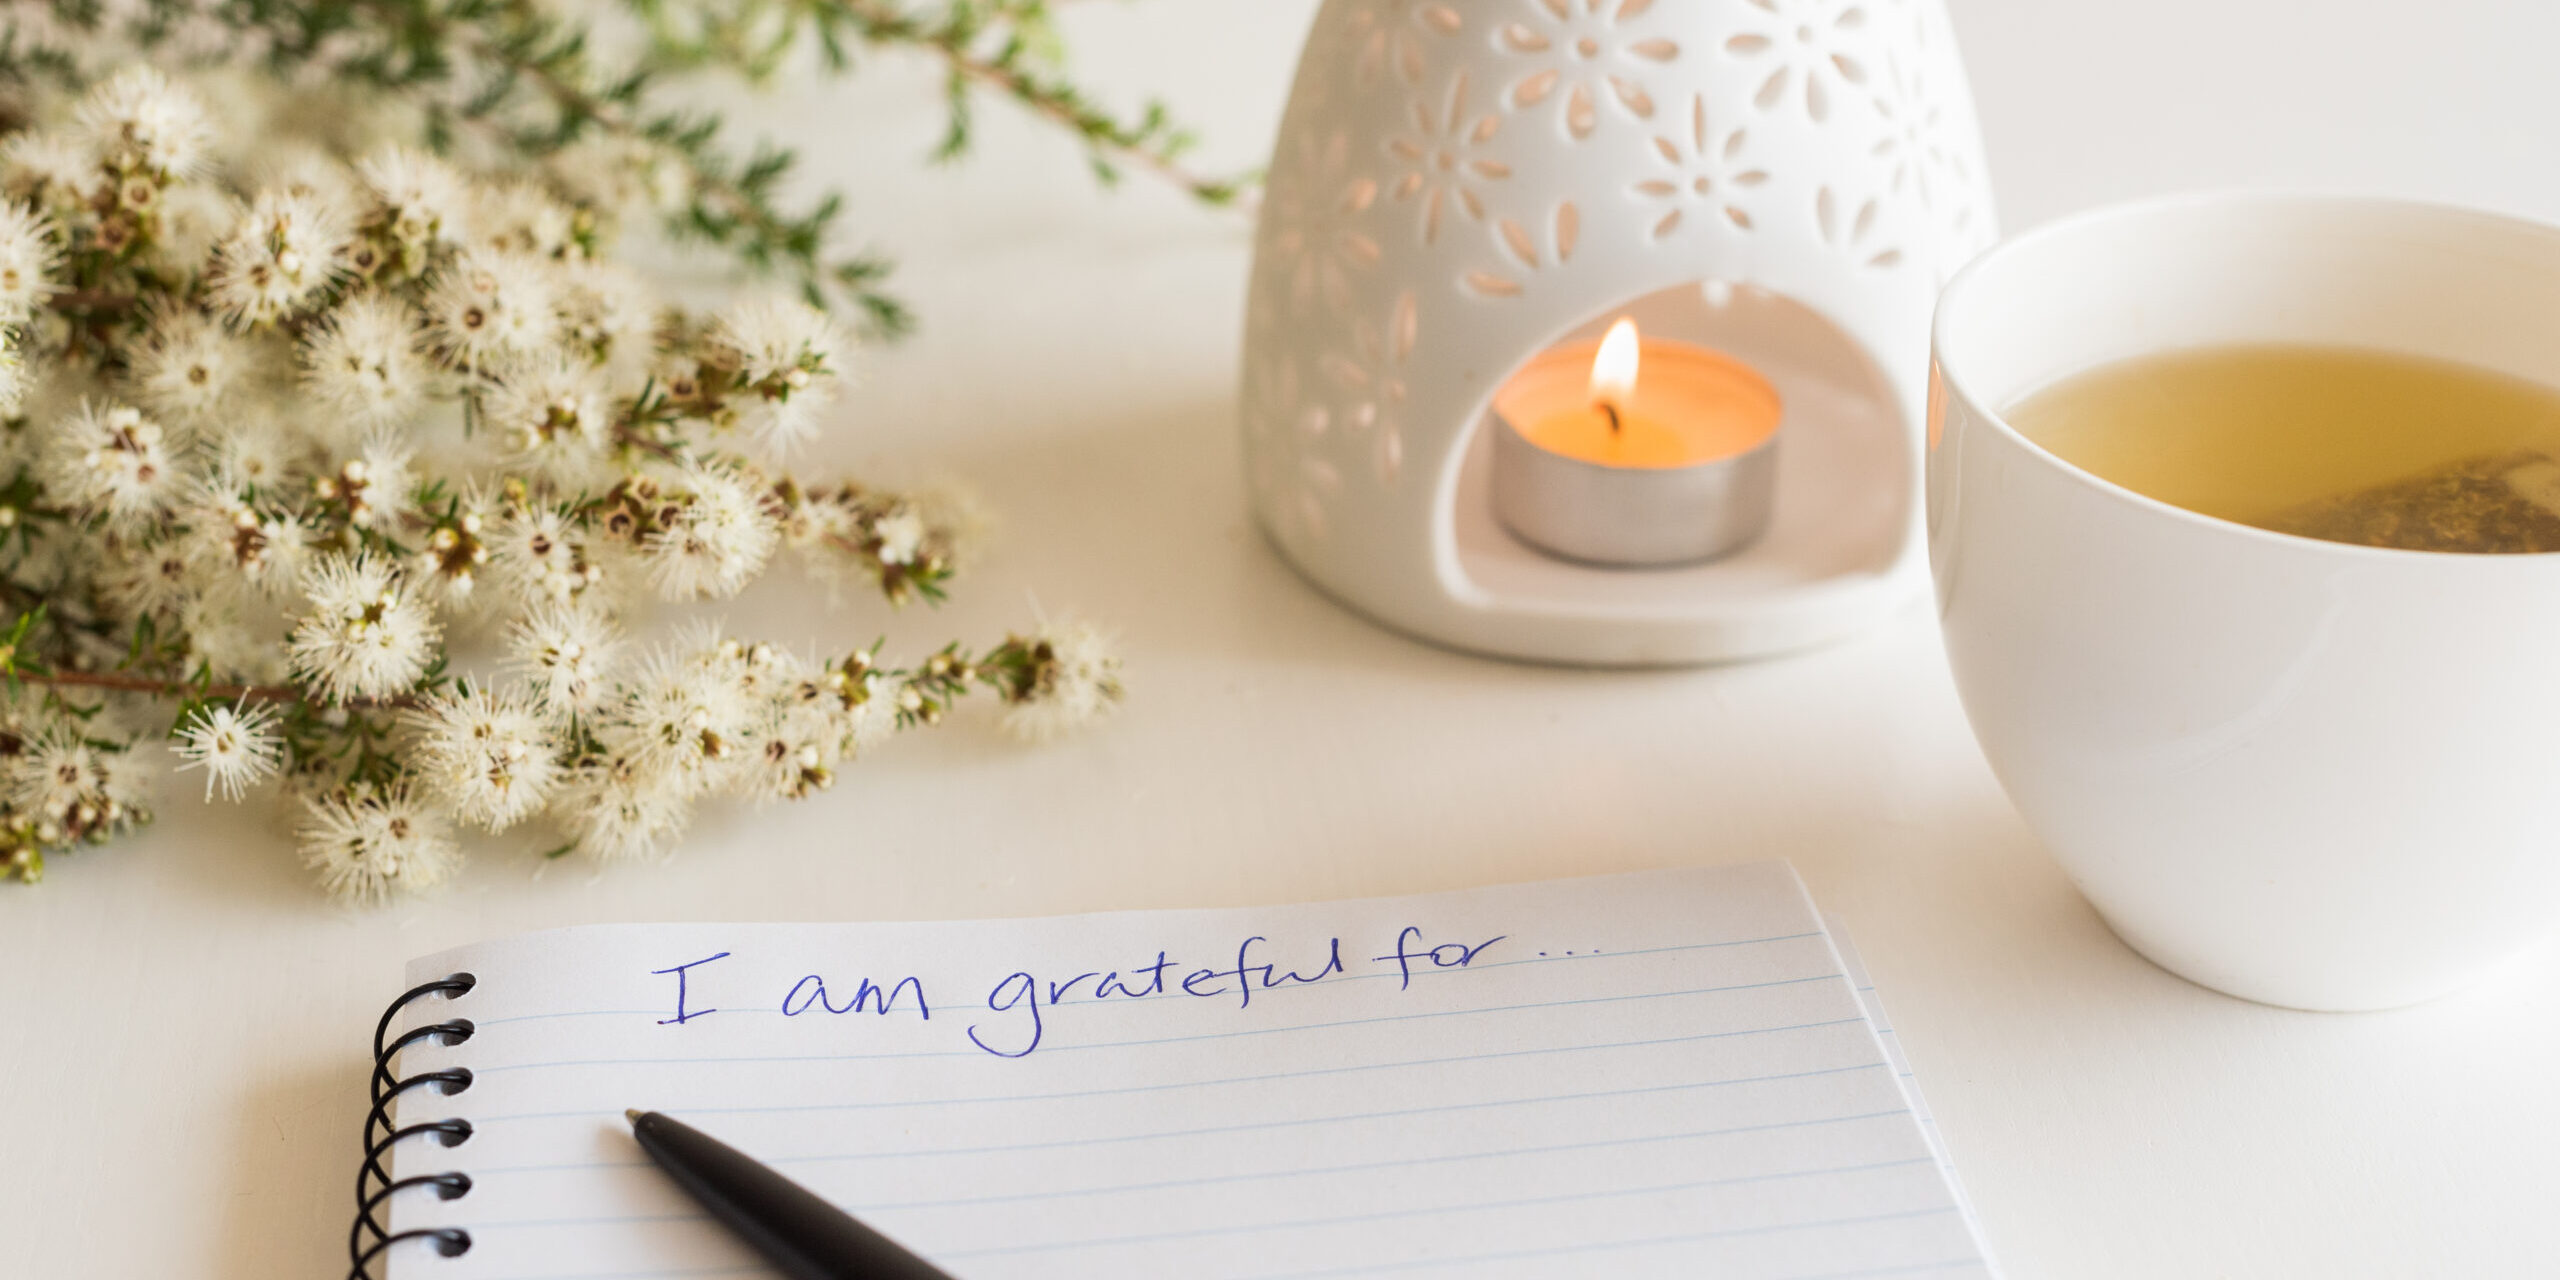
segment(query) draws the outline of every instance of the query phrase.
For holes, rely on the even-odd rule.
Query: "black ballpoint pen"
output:
[[[634,1137],[644,1152],[692,1197],[794,1280],[953,1280],[949,1275],[777,1172],[713,1138],[661,1113],[627,1110]]]

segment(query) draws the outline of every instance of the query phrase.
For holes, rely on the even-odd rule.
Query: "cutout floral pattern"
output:
[[[1725,51],[1754,68],[1763,76],[1753,95],[1754,105],[1763,110],[1777,109],[1791,97],[1801,101],[1809,118],[1819,124],[1830,119],[1834,102],[1849,90],[1866,85],[1870,75],[1856,45],[1856,35],[1868,24],[1867,8],[1854,0],[1746,0],[1768,19],[1761,29],[1738,33],[1725,40]]]
[[[1634,184],[1635,193],[1668,205],[1652,225],[1649,235],[1657,241],[1677,232],[1692,211],[1745,233],[1754,228],[1752,218],[1739,202],[1741,194],[1768,181],[1769,174],[1741,159],[1748,142],[1745,130],[1737,127],[1719,134],[1710,127],[1703,94],[1694,96],[1683,129],[1653,138],[1653,152],[1673,170],[1669,176],[1644,179]]]
[[[1950,102],[1939,77],[1934,77],[1931,50],[1943,37],[1934,32],[1933,10],[1921,5],[1911,15],[1908,42],[1883,56],[1883,72],[1875,87],[1874,105],[1883,131],[1873,149],[1889,191],[1898,195],[1908,190],[1933,218],[1945,241],[1938,259],[1942,277],[1989,243],[1993,227],[1987,213],[1978,208],[1978,144],[1957,123],[1963,108]]]
[[[1418,205],[1420,238],[1425,245],[1436,243],[1446,210],[1452,206],[1470,220],[1483,221],[1486,206],[1479,189],[1483,184],[1509,178],[1511,167],[1487,155],[1485,146],[1500,129],[1501,117],[1491,112],[1470,116],[1467,99],[1468,79],[1463,72],[1454,75],[1439,107],[1419,98],[1412,104],[1413,130],[1387,141],[1388,153],[1403,169],[1390,191],[1394,200]]]
[[[1351,172],[1348,135],[1338,131],[1319,139],[1311,134],[1299,137],[1271,180],[1265,213],[1272,229],[1262,248],[1272,271],[1277,272],[1291,307],[1302,315],[1318,303],[1337,314],[1349,310],[1353,277],[1374,267],[1383,255],[1377,239],[1356,222],[1376,204],[1380,192],[1376,179]]]
[[[1514,218],[1504,217],[1496,221],[1493,240],[1512,265],[1533,272],[1551,265],[1561,266],[1571,260],[1580,243],[1582,218],[1579,206],[1571,200],[1560,200],[1548,216],[1541,230],[1535,230]],[[1462,273],[1459,281],[1464,290],[1480,296],[1500,298],[1519,296],[1525,289],[1521,278],[1496,270],[1473,268]]]
[[[1390,70],[1407,86],[1418,86],[1425,80],[1430,39],[1458,34],[1464,24],[1458,8],[1444,0],[1373,0],[1351,14],[1345,29],[1353,52],[1354,79],[1363,87],[1374,85]]]
[[[1585,139],[1597,128],[1600,100],[1613,101],[1635,119],[1650,120],[1655,114],[1655,100],[1635,75],[1644,63],[1664,64],[1679,56],[1679,44],[1668,37],[1632,35],[1622,27],[1651,9],[1655,0],[1539,0],[1528,9],[1539,24],[1515,20],[1497,29],[1497,45],[1509,52],[1537,59],[1540,65],[1510,85],[1504,99],[1512,110],[1528,110],[1551,100],[1557,103],[1560,122],[1570,138]]]
[[[1418,340],[1418,307],[1412,291],[1399,292],[1382,324],[1363,318],[1352,323],[1350,352],[1329,354],[1320,363],[1325,375],[1342,397],[1343,411],[1336,421],[1351,437],[1367,440],[1372,465],[1381,483],[1394,484],[1402,464],[1404,411],[1408,396],[1407,368]]]
[[[1304,379],[1296,362],[1283,356],[1247,364],[1248,402],[1258,410],[1251,423],[1260,445],[1252,452],[1251,481],[1284,537],[1318,542],[1329,529],[1327,506],[1341,492],[1341,472],[1324,456],[1324,438],[1330,434],[1332,422],[1330,409],[1306,399]]]
[[[1870,197],[1852,208],[1827,185],[1817,189],[1815,204],[1816,229],[1822,242],[1867,267],[1881,269],[1899,265],[1903,256],[1900,248],[1886,243],[1880,227],[1882,206],[1879,200]]]
[[[1961,162],[1951,156],[1943,138],[1943,108],[1929,96],[1920,59],[1887,54],[1885,80],[1873,102],[1885,130],[1872,150],[1888,175],[1888,189],[1897,194],[1910,189],[1924,208],[1934,209],[1938,175],[1952,168],[1959,182],[1963,177]]]

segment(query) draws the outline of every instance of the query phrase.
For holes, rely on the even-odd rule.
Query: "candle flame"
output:
[[[1621,317],[1607,330],[1594,358],[1589,384],[1589,393],[1594,404],[1622,407],[1634,397],[1640,363],[1638,330],[1631,318]]]

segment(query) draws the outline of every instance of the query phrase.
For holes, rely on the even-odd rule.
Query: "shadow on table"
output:
[[[267,1280],[287,1276],[337,1276],[345,1272],[345,1241],[352,1217],[367,1062],[349,1054],[343,1059],[268,1076],[238,1104],[238,1128],[230,1151],[236,1162],[230,1181],[221,1237],[213,1243],[209,1275],[216,1280]]]
[[[333,909],[333,904],[302,864],[289,818],[280,808],[271,786],[239,803],[200,799],[184,790],[185,774],[172,786],[155,823],[114,851],[120,864],[128,854],[137,855],[127,874],[147,875],[213,901],[253,904],[260,910],[299,915]]]

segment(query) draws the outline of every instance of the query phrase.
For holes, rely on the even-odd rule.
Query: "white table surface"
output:
[[[1090,613],[1124,629],[1133,699],[1104,732],[1043,750],[1016,749],[974,717],[884,749],[816,802],[708,821],[671,865],[594,873],[493,849],[444,897],[365,914],[330,907],[263,819],[170,789],[157,830],[117,848],[60,858],[43,886],[0,891],[0,1274],[268,1280],[341,1268],[370,1025],[409,956],[493,934],[593,920],[953,917],[1289,901],[1784,855],[1851,929],[1879,978],[1999,1253],[2015,1277],[2560,1275],[2560,951],[2546,948],[2479,988],[2408,1012],[2344,1017],[2275,1011],[2200,991],[2151,967],[2113,940],[2011,812],[1968,735],[1924,604],[1834,649],[1760,665],[1672,674],[1577,673],[1457,657],[1376,630],[1315,596],[1259,540],[1242,508],[1231,406],[1248,232],[1143,183],[1098,195],[1063,144],[988,103],[982,152],[957,169],[915,165],[936,129],[925,68],[890,60],[864,81],[762,108],[852,189],[854,222],[897,253],[927,330],[877,363],[820,461],[892,476],[968,476],[1005,517],[999,555],[944,607],[884,624],[898,641],[993,636],[1039,606]],[[2514,1],[1956,0],[2009,227],[2107,200],[2206,184],[2293,184],[2423,195],[2560,218],[2560,7]],[[1067,24],[1087,76],[1125,98],[1157,87],[1205,129],[1209,162],[1259,162],[1311,7],[1307,0],[1142,0],[1073,6]],[[738,610],[751,630],[793,640],[869,638],[883,611],[857,603],[829,613],[770,588]]]

